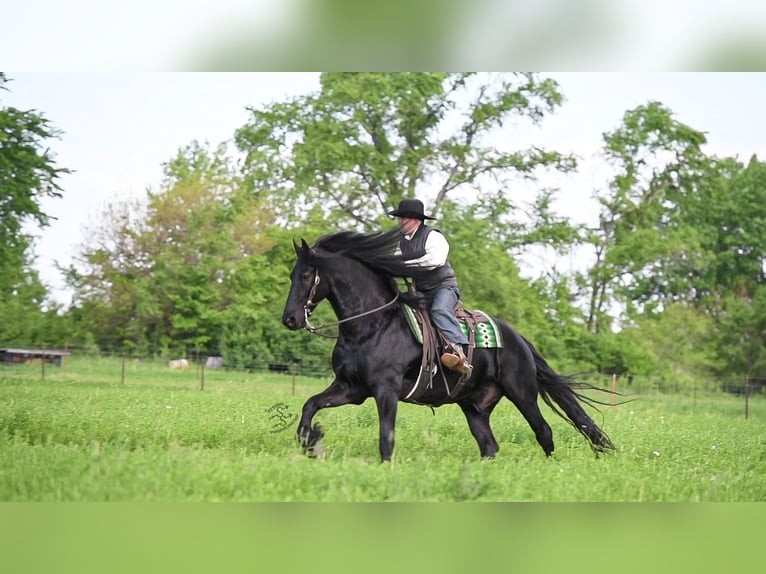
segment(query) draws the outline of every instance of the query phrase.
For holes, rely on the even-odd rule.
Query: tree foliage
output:
[[[51,328],[51,314],[55,315],[55,307],[47,304],[47,293],[31,263],[33,240],[23,229],[27,223],[43,227],[48,226],[50,218],[43,210],[42,203],[43,199],[62,197],[59,179],[70,170],[56,166],[55,159],[46,142],[61,135],[39,111],[21,110],[14,107],[0,107],[0,318],[0,341],[43,341],[56,330]],[[0,72],[0,99],[10,79]]]
[[[41,200],[46,197],[61,197],[61,189],[58,181],[61,175],[70,171],[63,168],[57,168],[52,153],[44,145],[44,141],[61,135],[43,115],[33,110],[20,110],[14,107],[1,107],[0,112],[0,188],[2,192],[0,199],[0,259],[5,265],[9,261],[18,261],[29,244],[29,238],[22,233],[23,224],[29,219],[44,227],[49,223],[49,216],[42,211]],[[0,97],[6,89],[7,77],[0,71]]]
[[[222,315],[237,295],[233,287],[244,264],[270,247],[266,231],[271,215],[263,209],[257,197],[244,193],[223,146],[211,151],[195,143],[180,151],[176,157],[165,165],[165,179],[159,192],[147,191],[145,206],[137,202],[110,205],[100,226],[88,233],[89,241],[81,247],[77,265],[70,269],[69,280],[76,293],[78,305],[87,310],[97,340],[113,349],[125,342],[128,346],[160,352],[171,349],[181,352],[220,347]]]
[[[598,227],[588,230],[584,240],[593,247],[594,262],[585,276],[580,277],[579,281],[587,296],[588,330],[596,334],[611,328],[614,306],[633,304],[633,293],[644,283],[657,278],[657,267],[683,250],[689,238],[687,227],[677,225],[676,214],[684,195],[693,193],[698,166],[704,160],[701,147],[705,142],[705,135],[676,120],[671,111],[658,102],[651,102],[625,113],[621,127],[604,135],[604,154],[614,167],[615,172],[606,192],[601,193],[597,199],[601,207]]]
[[[245,156],[243,171],[251,187],[270,196],[277,217],[291,225],[309,221],[331,221],[339,226],[373,230],[381,224],[383,215],[401,200],[430,191],[433,213],[441,213],[446,198],[504,198],[508,189],[503,184],[515,176],[533,177],[538,167],[572,168],[574,160],[558,153],[539,149],[507,149],[489,143],[489,137],[512,120],[538,122],[563,101],[556,82],[529,73],[487,79],[473,73],[323,73],[320,92],[252,110],[249,122],[237,131],[236,143]],[[492,189],[480,183],[495,180]]]

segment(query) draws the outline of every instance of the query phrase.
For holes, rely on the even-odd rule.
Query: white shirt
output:
[[[449,250],[449,245],[444,235],[436,230],[432,230],[427,236],[425,246],[425,254],[421,257],[407,261],[407,265],[423,267],[429,269],[433,269],[444,265],[447,261]],[[409,235],[404,235],[404,238],[409,241],[414,234]],[[401,253],[400,247],[397,247],[397,254]]]

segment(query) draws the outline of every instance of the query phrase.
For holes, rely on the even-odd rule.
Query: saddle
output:
[[[416,307],[407,302],[403,307],[410,327],[416,340],[424,346],[420,372],[416,382],[405,399],[414,402],[427,390],[432,388],[433,377],[439,369],[439,346],[446,351],[452,346],[433,323],[426,306],[421,304]],[[499,328],[490,316],[478,310],[468,310],[463,307],[462,301],[458,301],[455,308],[456,316],[469,341],[466,362],[472,363],[473,352],[477,346],[482,348],[503,347]],[[461,374],[453,388],[449,389],[443,370],[442,377],[449,396],[456,397],[464,387],[471,375],[471,370]]]

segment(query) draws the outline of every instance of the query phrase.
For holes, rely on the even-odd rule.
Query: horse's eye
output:
[[[308,281],[313,279],[313,272],[311,271],[307,271],[301,274],[301,280],[305,282],[309,282]]]

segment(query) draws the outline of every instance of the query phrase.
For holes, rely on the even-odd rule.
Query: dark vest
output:
[[[419,291],[427,295],[438,289],[446,287],[458,287],[456,275],[448,260],[444,265],[438,267],[430,271],[415,284],[415,288]],[[418,229],[414,235],[410,240],[402,237],[400,241],[400,248],[403,254],[407,255],[411,255],[415,258],[425,253],[425,246],[428,235],[433,231],[440,232],[435,228],[429,227],[423,224]]]

